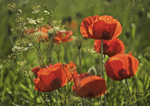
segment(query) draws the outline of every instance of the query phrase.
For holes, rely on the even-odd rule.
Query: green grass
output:
[[[15,59],[11,56],[6,56],[13,53],[11,50],[15,43],[15,40],[19,38],[23,40],[25,44],[20,46],[27,46],[30,41],[18,31],[14,33],[10,31],[11,28],[15,28],[17,24],[15,20],[17,16],[15,15],[18,11],[19,8],[23,11],[22,16],[28,17],[34,19],[39,18],[44,16],[43,10],[53,11],[53,15],[45,17],[45,20],[38,25],[47,24],[51,24],[51,19],[56,20],[63,20],[63,23],[65,23],[66,19],[70,18],[78,22],[78,29],[74,31],[74,37],[82,37],[80,30],[80,24],[84,18],[88,16],[101,15],[111,15],[121,23],[123,28],[121,35],[118,38],[124,42],[126,48],[125,53],[132,52],[134,57],[135,57],[139,60],[139,64],[138,71],[134,77],[128,79],[129,88],[130,90],[136,106],[148,106],[150,103],[150,77],[149,79],[150,71],[150,43],[148,35],[150,31],[150,18],[147,16],[150,12],[150,1],[146,0],[127,0],[123,1],[119,0],[55,0],[46,1],[46,0],[39,1],[35,0],[29,1],[23,1],[5,0],[8,2],[13,2],[17,4],[16,8],[14,12],[8,11],[6,4],[0,0],[0,7],[3,11],[0,11],[0,21],[1,25],[0,32],[0,59],[4,59],[6,61],[1,61],[0,65],[4,65],[0,70],[0,106],[40,106],[46,105],[44,99],[52,106],[56,106],[57,102],[56,97],[56,91],[58,94],[58,106],[83,106],[83,102],[87,101],[86,102],[86,106],[98,106],[104,103],[103,97],[90,99],[91,98],[82,98],[77,96],[73,93],[72,89],[73,82],[70,82],[65,86],[55,91],[47,93],[43,93],[35,91],[34,86],[33,80],[35,77],[31,70],[33,68],[40,65],[39,60],[37,55],[37,51],[34,47],[26,51],[15,53]],[[105,78],[107,86],[107,102],[108,106],[128,106],[132,105],[131,98],[124,80],[120,81],[114,81],[106,76],[105,72]],[[76,46],[76,41],[71,41],[73,42],[63,43],[59,45],[55,44],[53,46],[52,55],[53,63],[61,62],[64,63],[74,62],[77,66],[77,71],[79,72],[78,50]],[[90,52],[94,44],[94,40],[90,39],[84,39],[83,44],[81,48],[82,66],[82,71],[87,72],[89,68],[93,66],[99,71],[101,66],[100,60],[101,54]],[[41,56],[43,60],[45,65],[49,63],[46,56],[50,55],[48,49],[48,43],[41,43],[40,48]],[[41,5],[40,11],[39,15],[31,14],[32,10],[32,5]],[[34,37],[32,39],[37,47],[39,44]],[[33,27],[37,27],[38,26],[30,25]],[[108,58],[106,55],[105,62]],[[29,24],[26,26],[30,26]]]

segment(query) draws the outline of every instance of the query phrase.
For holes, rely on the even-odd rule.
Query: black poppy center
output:
[[[127,75],[127,71],[125,69],[121,69],[118,73],[121,77],[125,77]]]
[[[110,37],[110,32],[108,31],[103,31],[102,34],[102,38],[106,40],[112,39]]]
[[[61,83],[59,79],[56,79],[52,80],[53,81],[49,84],[53,87],[51,88],[57,89],[61,87]]]
[[[93,97],[94,95],[94,91],[90,89],[87,95],[89,97]]]

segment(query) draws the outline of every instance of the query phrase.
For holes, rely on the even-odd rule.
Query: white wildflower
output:
[[[19,13],[22,13],[22,10],[20,9],[18,9]]]
[[[38,9],[34,9],[36,10],[32,11],[32,14],[36,14],[40,12],[40,10]]]
[[[60,27],[54,27],[54,29],[53,27],[54,31],[59,31],[60,29]]]
[[[28,22],[31,24],[36,24],[36,20],[34,20],[31,18],[27,18]]]
[[[46,10],[44,10],[44,13],[48,15],[51,13]]]
[[[34,45],[31,43],[29,43],[29,46],[32,47]]]

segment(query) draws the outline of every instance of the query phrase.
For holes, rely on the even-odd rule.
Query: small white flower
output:
[[[34,45],[31,43],[29,43],[29,46],[32,47]]]
[[[40,12],[41,11],[37,9],[33,11],[32,10],[32,14],[36,14]]]
[[[34,20],[31,18],[27,18],[28,22],[31,24],[36,24],[36,20]]]
[[[22,10],[20,9],[17,10],[21,13],[22,13]]]
[[[48,32],[49,34],[53,34],[54,33],[54,29],[49,29]]]
[[[65,31],[67,30],[64,29],[60,30],[60,32],[67,32]]]
[[[54,27],[54,29],[53,27],[54,31],[59,31],[60,29],[60,27]]]
[[[51,14],[46,10],[44,10],[44,13],[48,15]]]

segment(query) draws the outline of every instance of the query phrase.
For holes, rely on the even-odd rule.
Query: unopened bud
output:
[[[84,38],[79,37],[77,38],[76,39],[76,44],[78,49],[80,49],[82,47],[83,39]]]

